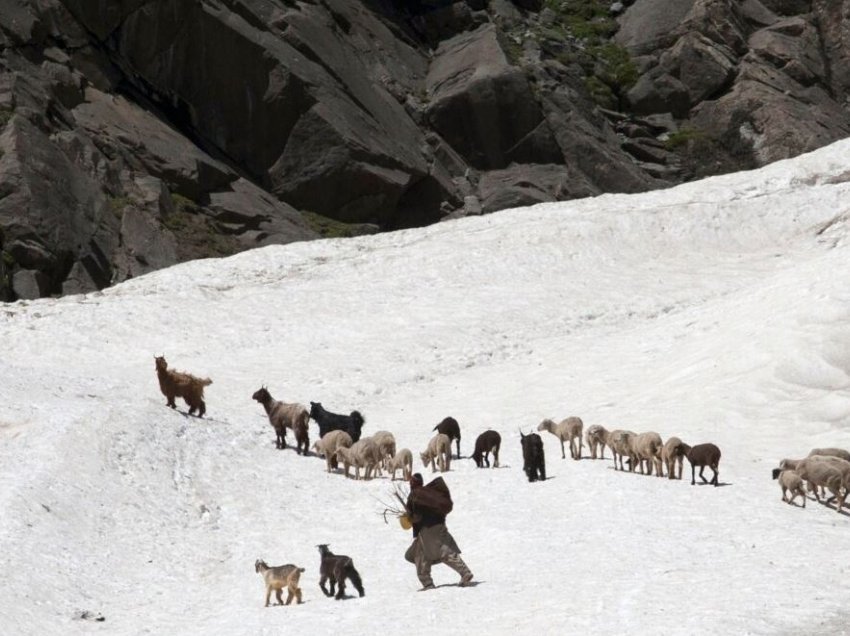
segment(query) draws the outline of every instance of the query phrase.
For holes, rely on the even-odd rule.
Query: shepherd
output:
[[[422,475],[416,472],[410,479],[410,492],[405,506],[413,532],[414,541],[406,552],[404,557],[407,561],[415,564],[418,578],[422,585],[421,591],[435,589],[431,574],[432,564],[444,563],[461,575],[459,586],[464,587],[471,585],[474,576],[460,556],[460,550],[445,524],[446,516],[453,510],[453,504],[448,487],[441,476],[424,485]]]

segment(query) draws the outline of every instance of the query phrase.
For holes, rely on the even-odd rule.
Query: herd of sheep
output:
[[[285,403],[274,399],[264,386],[251,396],[263,406],[276,435],[277,448],[286,448],[286,431],[291,430],[295,435],[298,453],[307,455],[309,443],[309,420],[317,421],[321,437],[312,448],[326,460],[328,473],[334,471],[341,461],[346,478],[354,467],[354,479],[369,479],[386,471],[394,480],[399,470],[403,479],[408,480],[413,470],[413,453],[408,449],[397,450],[394,435],[386,430],[361,439],[364,417],[357,411],[344,415],[328,412],[318,403],[311,402],[310,410],[299,404]],[[671,437],[665,443],[657,432],[640,433],[619,429],[609,431],[599,424],[588,427],[585,438],[592,457],[604,459],[605,447],[611,450],[615,469],[656,476],[682,479],[683,459],[688,458],[692,471],[692,486],[696,483],[696,468],[703,483],[718,485],[721,450],[713,443],[690,446],[677,437]],[[798,495],[806,506],[805,483],[819,503],[828,490],[840,514],[850,488],[850,452],[836,448],[812,449],[806,458],[798,460],[783,459],[773,473],[782,490],[782,500],[792,504]],[[182,397],[190,407],[190,414],[197,410],[200,417],[204,415],[203,389],[213,381],[169,369],[164,357],[158,356],[155,365],[160,386],[169,406],[175,408],[175,397]],[[448,417],[435,427],[436,433],[420,456],[423,465],[444,472],[450,469],[452,440],[457,443],[457,457],[460,458],[460,426],[454,418]],[[564,444],[568,444],[572,459],[581,459],[583,447],[583,421],[574,415],[557,423],[545,418],[538,426],[538,431],[548,431],[560,441],[562,458],[566,458]],[[538,435],[523,436],[524,468],[531,481],[545,477],[542,446]],[[472,457],[478,467],[490,466],[489,453],[494,455],[494,466],[498,468],[501,437],[496,431],[487,430],[478,437]],[[533,460],[537,465],[533,469],[529,464],[526,441],[533,437],[539,450]],[[707,480],[703,474],[706,466],[713,471],[712,480]]]

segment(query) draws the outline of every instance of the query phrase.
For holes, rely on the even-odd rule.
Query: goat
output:
[[[335,430],[329,432],[319,440],[315,442],[313,447],[319,455],[324,455],[329,473],[336,469],[336,454],[338,449],[343,447],[348,448],[353,444],[350,436],[347,432],[340,430]]]
[[[336,601],[344,598],[345,578],[349,579],[358,592],[360,597],[366,596],[361,578],[350,557],[343,555],[335,555],[329,549],[328,544],[319,544],[318,548],[321,556],[320,575],[320,586],[324,594],[329,597],[334,596],[334,586],[338,584],[338,590],[335,596]],[[325,587],[325,583],[329,581],[329,592]]]
[[[387,470],[392,473],[392,480],[395,481],[395,475],[397,470],[402,470],[402,476],[405,482],[409,481],[412,474],[413,460],[412,453],[409,449],[403,448],[388,462]]]
[[[310,402],[311,406],[309,413],[310,417],[318,423],[320,436],[323,437],[332,430],[342,430],[347,432],[354,443],[360,439],[362,426],[364,425],[365,421],[362,415],[356,410],[347,415],[338,414],[330,412],[324,409],[321,403],[314,402]]]
[[[286,428],[290,428],[295,432],[298,453],[306,456],[309,446],[309,413],[303,405],[295,403],[285,403],[274,399],[264,385],[253,394],[252,398],[262,404],[270,422],[276,433],[276,448],[281,449],[286,448]]]
[[[208,378],[199,378],[190,374],[168,369],[168,365],[164,356],[155,356],[155,367],[161,391],[167,399],[167,407],[176,408],[175,397],[181,397],[189,407],[189,414],[192,415],[197,409],[199,418],[204,416],[206,410],[205,403],[203,399],[204,387],[212,384],[212,380]]]
[[[601,459],[604,459],[604,451],[608,441],[609,432],[602,425],[591,425],[586,432],[586,438],[587,444],[590,450],[592,459],[597,459],[597,449],[600,449],[601,453]]]
[[[475,443],[474,451],[472,457],[478,468],[483,467],[484,462],[490,468],[489,453],[492,452],[494,459],[494,468],[499,467],[499,453],[501,441],[501,435],[497,432],[492,430],[488,430],[478,436]]]
[[[684,453],[692,467],[692,485],[695,485],[695,468],[700,467],[699,475],[703,483],[712,483],[715,487],[718,485],[719,467],[719,463],[721,456],[721,451],[717,446],[711,443],[703,443],[692,447],[686,444],[683,444]],[[705,467],[711,468],[714,474],[710,482],[705,479],[703,475]]]
[[[572,459],[580,459],[582,450],[582,439],[583,421],[578,417],[569,417],[556,424],[550,419],[544,419],[538,427],[537,431],[542,431],[546,430],[554,435],[560,440],[562,452],[562,459],[565,458],[564,446],[564,442],[568,440]],[[573,445],[575,440],[577,440],[577,447]]]
[[[545,468],[545,458],[543,444],[542,440],[538,434],[534,433],[525,436],[520,430],[521,440],[521,444],[524,464],[523,468],[530,483],[538,480],[545,481],[546,477]]]
[[[451,443],[448,435],[441,433],[437,433],[429,442],[425,452],[420,453],[421,460],[426,467],[430,464],[433,473],[438,467],[442,473],[450,470],[451,454]]]
[[[456,441],[457,457],[459,459],[461,458],[460,447],[461,436],[459,424],[453,417],[450,416],[445,418],[432,430],[448,436],[450,441]]]
[[[670,479],[676,479],[676,464],[678,464],[678,479],[682,479],[683,462],[684,454],[684,445],[681,439],[677,437],[671,437],[665,443],[661,450],[661,460],[666,466],[668,477]]]
[[[255,571],[263,576],[266,588],[265,607],[268,607],[272,591],[276,593],[277,605],[283,605],[281,596],[283,587],[287,588],[288,594],[285,605],[291,604],[292,599],[296,598],[298,604],[302,604],[302,593],[298,584],[300,580],[300,574],[306,570],[291,564],[271,567],[259,558],[255,563]]]

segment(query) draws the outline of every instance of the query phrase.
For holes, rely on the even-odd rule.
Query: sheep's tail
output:
[[[199,383],[203,386],[207,386],[212,384],[214,382],[209,378],[202,378],[204,379],[199,379]]]
[[[355,421],[361,426],[365,423],[365,419],[363,417],[357,410],[351,412],[350,417]]]
[[[306,571],[305,568],[301,567],[303,568],[297,568],[297,571],[301,573],[305,572]]]

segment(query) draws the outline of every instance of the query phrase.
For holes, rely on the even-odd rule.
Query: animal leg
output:
[[[562,439],[560,440],[562,452],[562,459],[565,459],[564,440]],[[571,450],[571,455],[572,453],[572,448]]]
[[[301,587],[296,587],[295,590],[295,595],[297,604],[301,604],[303,603],[302,598],[302,592],[300,588]]]
[[[695,485],[695,467],[692,463],[692,485]]]
[[[198,413],[199,417],[203,417],[206,411],[205,404],[206,403],[202,400],[201,399],[199,406],[199,411]]]
[[[498,468],[499,466],[499,449],[497,448],[493,451],[494,459],[494,468]]]
[[[457,438],[456,441],[457,455],[457,459],[459,459],[461,458],[460,447],[460,438]]]
[[[267,586],[266,592],[265,603],[265,607],[269,606],[272,589],[270,586]]]
[[[287,599],[285,603],[286,605],[290,605],[294,595],[291,589],[292,588],[288,589]]]
[[[703,483],[708,483],[708,481],[704,478],[703,474],[705,466],[700,466],[700,468],[699,475]]]
[[[334,584],[332,579],[330,585],[330,591],[326,589],[325,585],[329,577],[322,575],[319,584],[321,589],[325,596],[329,597],[333,596],[334,592]]]
[[[275,593],[277,601],[277,605],[283,605],[282,594],[282,588],[276,588]]]
[[[715,487],[718,486],[719,469],[715,466],[711,466],[712,470],[714,474],[711,482],[709,483],[713,483]]]

